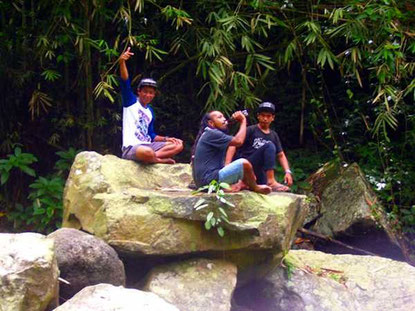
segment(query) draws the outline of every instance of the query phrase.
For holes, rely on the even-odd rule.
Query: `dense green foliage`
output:
[[[0,160],[0,170],[2,177],[2,184],[5,196],[4,201],[10,205],[5,215],[9,220],[13,222],[15,229],[31,229],[38,232],[47,233],[51,232],[59,228],[62,221],[63,202],[62,202],[65,179],[73,161],[77,151],[72,148],[65,152],[56,152],[60,158],[56,163],[54,167],[54,172],[45,177],[40,176],[27,186],[31,189],[26,199],[16,200],[16,197],[10,197],[6,196],[13,190],[21,190],[8,183],[10,174],[15,173],[13,182],[21,181],[21,172],[36,178],[36,171],[29,166],[38,160],[33,154],[27,153],[22,153],[20,147],[16,147],[13,154],[8,155],[7,159]],[[21,186],[22,182],[17,185]]]
[[[279,108],[276,120],[276,127],[299,181],[332,156],[340,161],[359,163],[378,192],[397,228],[410,235],[414,233],[415,217],[415,201],[412,188],[415,181],[415,165],[412,159],[415,149],[414,71],[415,67],[415,4],[408,0],[330,0],[213,0],[176,1],[160,0],[30,0],[0,0],[0,52],[1,58],[0,153],[5,160],[17,143],[40,160],[34,164],[34,170],[47,173],[52,169],[48,163],[57,161],[56,150],[66,150],[70,147],[119,154],[120,141],[121,105],[117,92],[117,59],[121,51],[132,45],[135,56],[128,63],[135,84],[143,74],[157,79],[161,85],[161,93],[154,104],[157,117],[156,126],[159,133],[183,138],[188,151],[197,131],[198,121],[203,112],[210,109],[218,109],[228,113],[243,106],[252,110],[261,99],[276,102]],[[19,169],[26,174],[8,182],[1,202],[6,205],[22,201],[30,183],[30,170]],[[2,178],[6,178],[10,169],[1,164]],[[180,160],[187,161],[188,152],[184,152]]]

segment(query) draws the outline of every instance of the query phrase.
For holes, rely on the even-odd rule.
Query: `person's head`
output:
[[[269,127],[272,122],[274,121],[275,117],[275,105],[269,102],[264,102],[259,105],[259,106],[257,110],[257,116],[258,122],[261,126],[265,127]]]
[[[209,119],[208,119],[207,123],[209,127],[218,129],[222,131],[226,131],[228,127],[227,120],[223,113],[219,111],[211,111],[208,115]]]
[[[154,98],[156,95],[157,84],[156,81],[150,78],[144,78],[146,79],[142,79],[138,85],[137,90],[138,95],[140,103],[145,106],[149,104]]]

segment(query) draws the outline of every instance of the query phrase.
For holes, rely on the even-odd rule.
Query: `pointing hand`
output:
[[[121,54],[120,59],[120,60],[127,61],[130,57],[134,55],[134,53],[130,52],[130,48],[131,49],[129,46],[125,52]]]

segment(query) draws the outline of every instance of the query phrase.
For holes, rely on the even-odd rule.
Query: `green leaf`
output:
[[[44,70],[41,74],[41,76],[43,76],[46,81],[52,81],[52,82],[57,80],[62,76],[57,71],[50,69],[46,69],[48,70]]]
[[[218,208],[220,212],[224,217],[228,217],[228,216],[225,210],[221,207]]]
[[[34,177],[36,176],[36,172],[33,169],[26,166],[24,166],[20,168],[22,171],[31,176]]]
[[[208,194],[210,194],[216,189],[216,185],[214,184],[210,184],[208,190]]]
[[[225,233],[224,229],[221,227],[217,227],[217,231],[219,235],[219,236],[224,237]]]
[[[198,207],[207,201],[203,198],[201,198],[195,203],[194,208],[197,209],[197,207]]]
[[[225,189],[230,189],[230,185],[228,183],[222,182],[218,185],[222,188]]]
[[[211,211],[212,212],[209,212],[207,216],[206,221],[210,222],[210,221],[214,215],[215,214]]]
[[[205,225],[204,223],[206,230],[210,230],[211,229],[211,225],[210,221],[206,220]]]
[[[196,210],[200,210],[204,208],[210,206],[208,204],[205,204],[201,205],[194,209]]]
[[[1,174],[1,185],[4,185],[7,181],[9,177],[9,172],[7,171],[3,171]]]
[[[22,152],[20,147],[16,147],[14,151],[15,156],[18,157],[20,156]]]
[[[35,208],[33,214],[34,215],[41,215],[45,214],[46,210],[45,208]]]
[[[210,222],[213,228],[216,224],[216,218],[214,217],[213,216],[210,220]]]
[[[203,191],[209,188],[209,185],[204,185],[206,186],[203,186],[199,188],[196,190],[192,191],[192,195],[194,195]]]
[[[49,206],[46,211],[47,213],[47,215],[49,218],[53,216],[54,212],[54,208],[53,206]]]

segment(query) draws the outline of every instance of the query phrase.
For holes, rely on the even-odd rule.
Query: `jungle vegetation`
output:
[[[415,164],[413,157],[415,150],[415,78],[415,2],[410,0],[193,0],[0,0],[0,88],[0,171],[1,175],[0,218],[11,217],[14,221],[44,231],[53,230],[60,216],[62,188],[72,160],[80,149],[120,155],[121,103],[118,93],[118,57],[129,45],[136,55],[127,63],[135,84],[143,75],[158,79],[161,86],[159,95],[154,104],[157,118],[156,127],[159,133],[182,138],[186,144],[186,150],[178,160],[188,162],[190,150],[202,113],[213,108],[228,113],[241,108],[254,109],[259,102],[267,100],[276,103],[278,107],[275,125],[294,169],[297,189],[301,187],[301,181],[326,161],[335,160],[344,163],[358,162],[379,196],[396,230],[405,236],[406,245],[411,248],[415,231]]]

